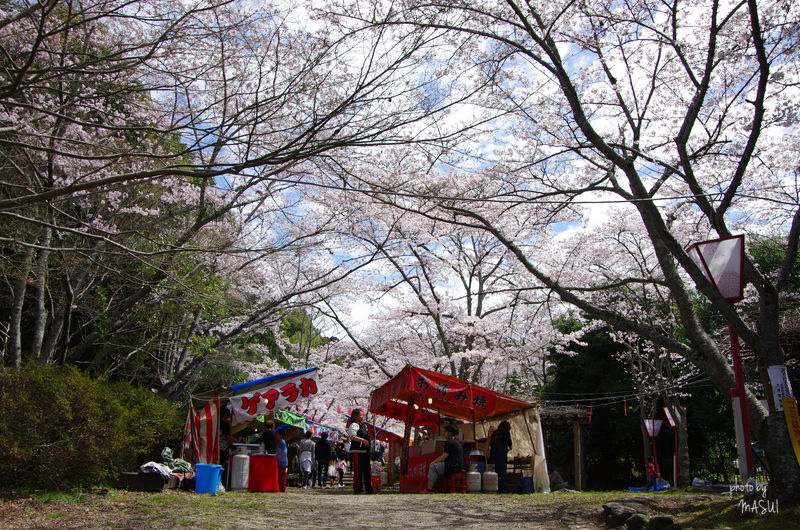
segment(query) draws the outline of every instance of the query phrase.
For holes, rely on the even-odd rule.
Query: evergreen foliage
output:
[[[73,368],[29,363],[18,371],[8,367],[0,368],[0,398],[4,406],[0,410],[0,445],[3,457],[0,461],[0,488],[31,488],[62,489],[80,486],[111,484],[120,472],[136,470],[145,461],[156,460],[165,445],[177,450],[183,428],[184,412],[170,407],[165,401],[146,389],[131,386],[122,382],[111,383],[89,377]]]

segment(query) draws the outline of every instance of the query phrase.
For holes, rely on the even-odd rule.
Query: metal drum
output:
[[[481,491],[481,487],[482,481],[481,474],[476,470],[471,470],[466,473],[466,489],[468,493],[476,493]]]
[[[482,475],[482,490],[487,493],[496,493],[498,490],[498,476],[496,472],[492,470],[486,470]]]
[[[235,454],[232,458],[231,469],[230,486],[232,491],[243,490],[248,490],[249,474],[249,456],[246,454]]]

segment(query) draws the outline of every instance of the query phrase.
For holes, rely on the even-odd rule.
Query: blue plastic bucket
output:
[[[218,493],[220,486],[223,467],[216,464],[211,464],[199,463],[195,465],[196,472],[195,487],[195,493]]]
[[[522,476],[520,480],[518,487],[518,492],[521,494],[530,494],[534,492],[533,479],[532,477],[526,477]]]

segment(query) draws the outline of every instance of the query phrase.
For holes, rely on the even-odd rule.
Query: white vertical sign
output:
[[[785,365],[775,365],[767,367],[769,378],[771,383],[776,411],[784,411],[782,398],[787,397],[793,397],[793,393],[786,369]]]

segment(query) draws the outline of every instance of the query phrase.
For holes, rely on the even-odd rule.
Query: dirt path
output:
[[[238,492],[221,495],[202,495],[176,490],[153,493],[141,493],[113,490],[83,495],[78,502],[36,500],[30,497],[0,499],[0,527],[9,529],[48,528],[226,528],[248,529],[281,528],[522,528],[602,528],[602,503],[624,496],[621,492],[583,494],[517,495],[463,494],[431,495],[384,493],[376,495],[354,495],[351,491],[334,489],[301,491],[293,488],[283,494]],[[672,515],[720,500],[707,496],[652,497],[652,512]]]

